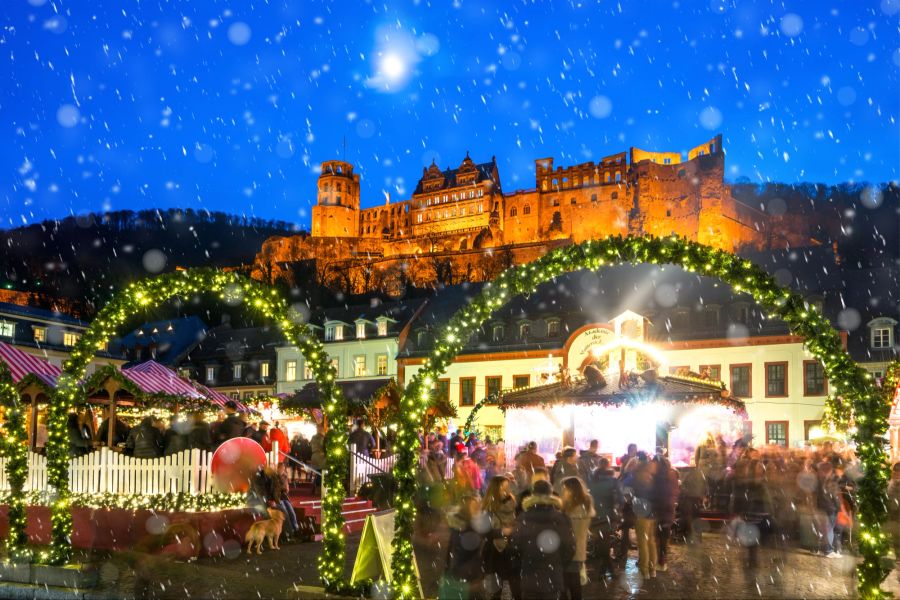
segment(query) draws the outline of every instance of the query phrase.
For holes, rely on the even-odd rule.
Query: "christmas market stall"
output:
[[[711,435],[721,436],[729,445],[742,436],[746,411],[741,401],[731,397],[722,383],[697,377],[669,375],[659,376],[655,369],[608,376],[595,366],[586,369],[581,377],[561,377],[560,381],[540,386],[510,391],[501,395],[500,407],[505,413],[506,449],[511,463],[518,449],[532,441],[537,443],[539,452],[548,462],[554,460],[556,453],[569,445],[584,450],[594,438],[600,442],[599,452],[613,459],[624,454],[629,444],[636,443],[639,449],[652,453],[657,448],[666,448],[674,466],[691,466],[696,447]]]
[[[26,429],[30,449],[43,448],[47,438],[45,419],[46,406],[61,372],[60,368],[47,361],[4,342],[0,342],[0,360],[6,364],[22,400],[28,407],[26,414]]]

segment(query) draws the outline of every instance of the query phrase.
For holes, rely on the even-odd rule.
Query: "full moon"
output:
[[[400,79],[405,73],[406,69],[406,65],[402,59],[396,54],[390,53],[383,56],[380,63],[380,70],[386,77],[392,80]]]

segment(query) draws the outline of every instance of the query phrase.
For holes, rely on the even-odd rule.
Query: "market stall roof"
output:
[[[721,382],[691,377],[675,376],[632,375],[625,383],[611,383],[605,382],[591,383],[584,379],[567,382],[556,382],[539,386],[508,391],[501,395],[499,405],[501,409],[520,408],[542,405],[571,404],[589,405],[594,404],[615,406],[657,401],[677,403],[705,403],[725,406],[740,414],[746,414],[744,403],[730,395]]]
[[[256,412],[255,410],[236,399],[230,397],[225,394],[197,382],[193,382],[194,386],[207,398],[214,404],[223,408],[227,402],[232,401],[237,404],[238,411],[247,413]]]
[[[4,342],[0,342],[0,359],[9,366],[14,383],[18,383],[30,375],[45,385],[54,388],[61,372],[60,368],[39,357],[32,355]]]
[[[341,381],[337,382],[351,408],[361,408],[368,404],[376,392],[387,385],[392,380],[389,378],[379,378],[375,379],[362,379],[350,381]],[[317,384],[313,382],[308,384],[291,396],[285,399],[281,406],[286,408],[303,409],[318,409],[323,407]]]
[[[148,394],[162,394],[174,396],[182,396],[194,399],[202,399],[206,397],[198,389],[183,379],[174,371],[154,361],[150,360],[121,370],[122,375],[140,388],[140,390]]]

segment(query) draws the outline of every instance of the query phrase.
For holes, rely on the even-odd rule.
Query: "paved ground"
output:
[[[707,534],[701,547],[672,546],[669,570],[652,580],[642,581],[637,572],[634,551],[623,572],[616,579],[601,579],[590,569],[591,583],[584,590],[585,598],[637,599],[646,598],[674,599],[801,598],[851,598],[855,596],[854,557],[828,559],[795,549],[763,548],[760,553],[759,567],[752,571],[744,566],[745,550],[731,546],[722,534]],[[187,564],[145,556],[119,554],[106,558],[101,567],[102,588],[86,594],[86,598],[177,599],[311,598],[323,596],[295,586],[317,586],[316,561],[320,544],[284,544],[280,552],[265,551],[261,556],[237,554],[228,558],[206,559]],[[443,568],[443,536],[437,536],[420,544],[417,550],[426,595],[436,596],[438,577]],[[358,535],[348,538],[348,574],[359,539]],[[887,587],[900,594],[900,582],[896,571],[889,577]],[[8,596],[0,583],[0,598]]]

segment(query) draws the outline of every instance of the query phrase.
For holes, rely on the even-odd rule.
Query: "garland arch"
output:
[[[497,404],[500,395],[495,393],[482,398],[479,402],[474,405],[469,414],[463,428],[464,434],[467,438],[469,434],[473,432],[473,428],[476,421],[477,414],[483,406],[490,404]]]
[[[439,332],[429,356],[405,388],[397,445],[398,455],[394,470],[397,485],[395,530],[392,561],[396,596],[403,598],[413,598],[417,587],[412,545],[418,442],[416,429],[422,414],[434,397],[433,385],[464,347],[471,333],[515,296],[531,292],[539,285],[565,273],[583,269],[598,270],[606,266],[644,263],[673,265],[703,276],[714,277],[730,285],[736,293],[747,292],[770,315],[787,323],[792,333],[803,336],[808,350],[823,363],[827,377],[842,398],[836,402],[853,406],[857,428],[853,436],[864,475],[859,486],[860,547],[862,559],[857,568],[858,593],[864,598],[883,598],[886,594],[878,587],[890,570],[880,561],[888,549],[888,537],[880,528],[886,517],[887,458],[880,442],[886,432],[889,407],[874,387],[871,375],[854,362],[842,347],[840,336],[821,313],[806,304],[800,295],[782,287],[760,267],[731,253],[677,237],[618,236],[592,240],[558,249],[533,262],[508,268],[466,306],[459,310]]]
[[[348,433],[345,398],[335,382],[335,373],[322,344],[306,326],[292,320],[289,306],[275,289],[234,272],[222,272],[206,267],[161,275],[131,283],[104,307],[78,341],[66,361],[48,409],[48,441],[46,447],[48,463],[48,481],[56,495],[51,509],[52,537],[49,556],[42,557],[57,565],[69,559],[71,548],[69,540],[72,532],[71,495],[68,484],[68,440],[66,426],[67,413],[77,402],[83,392],[80,384],[95,351],[104,347],[107,341],[126,320],[143,308],[151,307],[175,297],[188,297],[203,293],[212,293],[228,303],[243,303],[254,312],[278,324],[288,342],[297,346],[310,365],[314,377],[326,402],[324,411],[332,425],[326,436],[326,465],[323,486],[326,491],[322,501],[323,551],[318,564],[320,575],[327,589],[334,591],[345,591],[344,570],[345,549],[341,509],[345,494],[344,482],[349,472],[349,454],[346,450]]]
[[[12,375],[6,363],[0,361],[0,405],[5,411],[5,422],[3,426],[3,454],[7,459],[5,470],[10,487],[9,497],[7,501],[9,530],[5,545],[9,558],[15,561],[27,561],[32,555],[27,547],[28,541],[26,530],[26,504],[23,491],[28,472],[28,450],[25,415],[18,390],[14,384]]]

